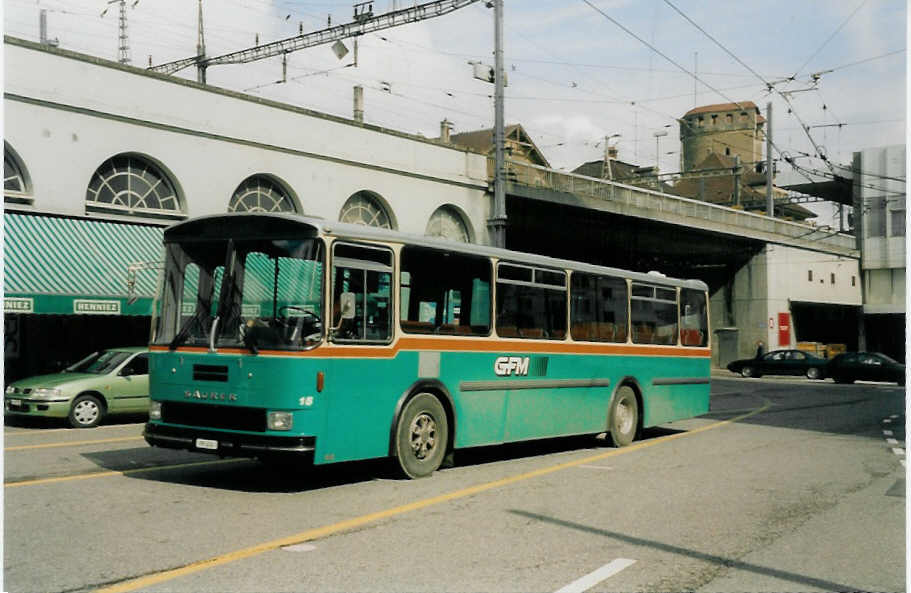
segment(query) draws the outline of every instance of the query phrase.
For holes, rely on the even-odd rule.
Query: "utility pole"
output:
[[[698,52],[694,52],[694,108],[698,106]]]
[[[128,37],[128,33],[126,9],[126,0],[108,0],[107,6],[101,14],[103,18],[112,4],[119,4],[119,37],[118,60],[120,64],[129,64],[131,61]],[[136,0],[131,4],[131,8],[135,8],[140,0]]]
[[[766,175],[767,186],[766,188],[767,214],[770,218],[774,216],[773,181],[774,181],[772,151],[772,104],[770,101],[767,105],[766,130]]]
[[[41,44],[56,47],[60,44],[56,37],[52,40],[48,38],[47,29],[47,9],[41,9],[39,15],[39,39]]]
[[[504,132],[504,101],[503,16],[503,0],[494,0],[495,38],[495,64],[494,71],[495,93],[495,123],[494,134],[495,156],[494,191],[493,217],[488,221],[492,242],[495,247],[506,248],[506,223],[507,219],[505,193]]]
[[[205,46],[203,22],[202,0],[198,0],[198,30],[197,53],[197,81],[201,84],[206,84],[206,72],[205,57],[206,51]]]
[[[741,158],[739,154],[735,156],[734,178],[733,201],[735,206],[739,208],[741,200],[740,198]]]

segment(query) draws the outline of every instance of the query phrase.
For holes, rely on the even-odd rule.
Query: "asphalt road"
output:
[[[141,438],[141,422],[110,423],[94,429],[72,430],[43,423],[6,426],[4,437],[4,583],[5,591],[566,591],[905,591],[905,402],[902,388],[877,384],[838,385],[801,379],[742,379],[725,374],[713,378],[710,414],[649,430],[631,447],[616,450],[589,436],[458,452],[453,466],[416,482],[393,479],[382,462],[341,464],[292,473],[253,462],[149,448]]]

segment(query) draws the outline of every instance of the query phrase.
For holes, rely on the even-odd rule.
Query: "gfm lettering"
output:
[[[499,376],[508,376],[512,375],[521,376],[527,376],[529,367],[529,357],[504,357],[499,357],[495,360],[494,369],[495,374]]]

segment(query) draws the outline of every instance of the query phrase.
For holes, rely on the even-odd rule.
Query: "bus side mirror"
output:
[[[355,315],[355,294],[352,292],[343,292],[340,296],[340,304],[341,320],[354,319]]]
[[[335,325],[330,328],[334,332],[339,330],[345,320],[350,320],[355,318],[355,294],[352,292],[342,292],[340,295],[337,303],[338,307],[338,319]]]

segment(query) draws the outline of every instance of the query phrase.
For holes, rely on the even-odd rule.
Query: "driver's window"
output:
[[[338,342],[388,343],[392,336],[392,252],[383,248],[336,243],[333,250],[332,289],[332,340]]]
[[[783,360],[784,358],[785,353],[783,352],[774,352],[776,353],[771,353],[766,356],[766,360],[772,360],[776,361]]]

